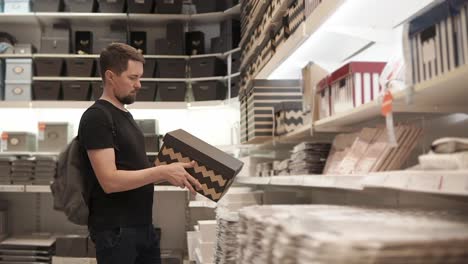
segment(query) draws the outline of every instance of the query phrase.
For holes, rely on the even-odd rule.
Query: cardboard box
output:
[[[164,143],[158,155],[156,162],[157,165],[169,164],[175,162],[189,162],[195,159],[196,167],[186,170],[202,184],[202,189],[198,192],[216,202],[220,200],[233,182],[235,176],[242,170],[243,163],[237,159],[227,154],[190,134],[180,129],[167,133],[163,139]]]

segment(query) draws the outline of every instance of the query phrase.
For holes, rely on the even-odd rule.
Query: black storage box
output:
[[[127,26],[124,24],[113,24],[110,26],[110,30],[107,34],[103,35],[100,35],[95,38],[96,39],[93,44],[93,53],[98,54],[100,54],[109,44],[114,43],[127,43]]]
[[[56,238],[55,249],[55,255],[61,257],[73,257],[80,258],[87,257],[87,236],[69,235],[61,237],[60,236]]]
[[[99,7],[99,11],[102,13],[123,13],[125,12],[125,8],[126,0],[98,0]]]
[[[89,91],[90,85],[90,83],[86,81],[65,81],[63,82],[62,83],[63,95],[63,99],[65,100],[80,101],[85,101],[89,100],[90,95]]]
[[[138,90],[136,98],[136,101],[155,101],[156,95],[156,83],[152,82],[141,82],[141,88]]]
[[[223,82],[217,81],[204,81],[206,82],[201,82],[193,83],[192,86],[193,93],[195,100],[196,101],[219,100],[224,100],[226,97],[226,89],[227,89]]]
[[[157,134],[159,133],[158,124],[158,120],[154,119],[135,119],[135,121],[136,123],[144,134]]]
[[[92,54],[93,48],[93,36],[92,32],[88,31],[76,31],[75,34],[75,53],[78,54]]]
[[[92,77],[93,72],[94,60],[95,59],[81,58],[67,58],[66,61],[67,76],[72,77]]]
[[[128,13],[152,13],[153,10],[154,0],[129,0],[127,1],[128,7]]]
[[[186,170],[201,183],[203,189],[197,192],[216,202],[220,200],[232,184],[236,175],[240,172],[243,166],[242,162],[228,154],[214,147],[190,134],[180,129],[166,134],[163,140],[164,142],[156,161],[156,166],[178,162],[188,162],[195,160],[195,167]]]
[[[92,82],[92,87],[91,100],[97,100],[102,96],[103,90],[103,83],[101,82]]]
[[[217,0],[217,10],[219,11],[223,11],[233,7],[238,4],[239,4],[239,1],[237,0]]]
[[[156,72],[156,77],[159,78],[185,78],[186,76],[186,61],[183,59],[157,59]]]
[[[40,51],[41,53],[60,54],[68,54],[70,51],[70,30],[68,25],[56,24],[49,28],[46,28],[44,33],[41,39],[41,46]]]
[[[177,22],[173,23],[170,23],[166,25],[166,39],[170,41],[175,41],[184,42],[185,35],[184,24],[182,23]]]
[[[156,2],[155,13],[164,14],[181,14],[182,12],[183,0],[156,0]]]
[[[192,32],[186,32],[186,54],[189,55],[195,55],[204,54],[205,52],[205,45],[204,41],[205,41],[204,33],[199,31],[196,31]]]
[[[33,100],[59,100],[60,96],[60,88],[61,84],[60,82],[52,81],[35,81],[32,86],[33,92],[32,96]]]
[[[217,12],[217,2],[221,0],[192,0],[192,3],[195,5],[196,11],[198,14],[203,13]]]
[[[99,60],[100,59],[95,59],[95,68],[94,77],[101,77],[100,69]]]
[[[95,11],[97,6],[95,0],[65,0],[65,11],[70,12],[93,12]]]
[[[34,12],[59,12],[63,11],[64,7],[64,5],[63,0],[35,0],[33,6],[33,7]]]
[[[184,55],[184,43],[179,40],[180,41],[169,41],[166,39],[156,39],[155,44],[155,54],[158,55]]]
[[[158,152],[159,150],[159,136],[156,134],[144,134],[145,148],[146,152]]]
[[[154,74],[155,74],[156,64],[156,60],[154,59],[145,59],[144,70],[144,72],[142,78],[153,78]]]
[[[146,54],[147,52],[146,32],[138,31],[132,31],[134,32],[130,32],[130,42],[129,44],[143,54]]]
[[[218,76],[226,76],[226,67],[225,63],[221,60],[217,58],[213,57],[207,57],[205,58],[201,58],[191,59],[189,63],[190,65],[190,74],[191,78],[207,77]]]
[[[239,39],[240,37],[240,21],[235,19],[228,19],[223,21],[222,20],[220,27],[220,34],[221,36],[226,35],[239,35]]]
[[[157,85],[158,89],[158,93],[161,100],[162,101],[185,101],[186,89],[186,83],[184,82],[159,82]]]
[[[61,58],[35,58],[34,61],[35,72],[35,76],[61,76],[61,75],[63,71],[63,59]]]

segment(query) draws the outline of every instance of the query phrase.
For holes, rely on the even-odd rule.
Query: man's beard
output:
[[[136,94],[130,94],[124,97],[117,97],[117,98],[122,104],[127,105],[134,103],[136,99]]]

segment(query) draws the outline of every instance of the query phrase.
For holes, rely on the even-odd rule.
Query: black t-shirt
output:
[[[91,166],[86,150],[110,148],[114,148],[116,166],[118,170],[138,170],[147,168],[151,166],[147,158],[146,154],[143,134],[129,112],[123,111],[107,101],[103,100],[99,100],[94,103],[99,104],[107,108],[112,117],[115,135],[113,135],[109,118],[102,109],[90,107],[83,115],[80,122],[78,135],[79,141],[83,149],[83,154],[88,165],[87,169],[89,173],[88,183],[91,189],[91,198],[89,204],[90,213],[89,217],[88,226],[93,229],[98,230],[110,229],[111,228],[144,225],[152,223],[152,212],[154,188],[152,184],[128,191],[106,194],[98,182],[95,174]]]

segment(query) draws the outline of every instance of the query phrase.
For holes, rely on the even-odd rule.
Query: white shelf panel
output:
[[[405,191],[418,192],[434,194],[452,195],[463,196],[468,196],[468,171],[464,170],[465,171],[397,171],[372,174],[365,178],[362,183],[365,188],[383,188],[400,190]]]
[[[32,78],[33,81],[99,81],[103,80],[99,77],[58,77],[40,76],[42,77],[37,76]]]
[[[31,104],[31,101],[0,101],[0,108],[30,108]]]
[[[0,156],[57,156],[60,154],[57,152],[0,152]]]
[[[85,109],[91,106],[94,102],[95,101],[60,101],[56,100],[58,101],[32,101],[31,108],[35,108],[39,109],[46,108],[60,108],[79,109]]]
[[[99,55],[97,54],[82,54],[84,55],[78,54],[52,54],[39,53],[35,54],[32,54],[32,58],[99,58]]]
[[[23,185],[0,185],[0,192],[24,192],[25,190],[25,186]]]
[[[237,177],[236,180],[239,183],[243,184],[258,185],[269,185],[271,180],[271,177]]]
[[[45,25],[49,25],[54,23],[66,21],[72,24],[81,25],[93,25],[105,23],[109,23],[119,21],[123,22],[127,20],[127,14],[123,13],[86,13],[64,12],[39,12],[34,14],[39,22]]]
[[[0,54],[0,59],[18,58],[31,58],[32,56],[32,54]]]
[[[30,193],[51,193],[50,186],[48,185],[26,185],[25,188],[25,192]]]
[[[20,14],[6,13],[0,13],[0,23],[3,24],[23,24],[21,25],[28,24],[37,24],[38,21],[34,13],[24,13]]]
[[[240,4],[239,4],[235,6],[222,12],[216,12],[201,14],[196,14],[190,15],[190,22],[198,24],[214,23],[218,23],[231,17],[238,16],[240,15]]]
[[[190,56],[184,55],[144,55],[144,58],[149,59],[183,59],[187,60],[191,57]]]

